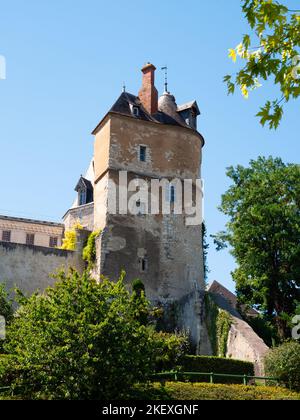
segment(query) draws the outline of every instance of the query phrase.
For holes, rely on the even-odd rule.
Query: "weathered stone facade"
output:
[[[187,226],[185,213],[165,215],[161,213],[140,215],[120,214],[120,208],[117,208],[117,214],[111,214],[107,200],[113,195],[115,186],[119,187],[119,176],[121,171],[126,171],[128,184],[135,179],[143,180],[150,186],[152,180],[168,179],[191,180],[194,185],[201,172],[203,138],[198,132],[186,126],[184,122],[180,126],[180,116],[176,116],[175,124],[159,123],[148,115],[148,119],[135,118],[131,115],[127,115],[114,109],[106,115],[94,132],[95,138],[94,169],[95,173],[94,192],[94,229],[102,232],[97,244],[98,253],[96,274],[107,276],[112,279],[117,279],[122,269],[126,271],[129,284],[137,277],[145,284],[147,297],[154,303],[164,308],[169,330],[179,329],[189,331],[194,348],[199,351],[202,333],[203,292],[205,288],[203,266],[202,233],[202,225]],[[152,113],[151,102],[155,93],[149,73],[146,72],[142,90],[146,109]],[[144,160],[139,158],[140,146],[146,149]],[[176,316],[171,317],[167,314],[172,312],[176,306]],[[128,192],[128,203],[135,192]]]

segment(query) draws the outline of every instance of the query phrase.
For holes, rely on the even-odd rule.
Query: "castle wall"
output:
[[[28,295],[38,290],[42,291],[47,287],[54,284],[55,280],[51,276],[51,274],[62,268],[67,269],[72,266],[79,269],[80,267],[78,253],[69,251],[48,248],[44,247],[28,246],[20,244],[0,242],[0,282],[5,284],[7,289],[10,290],[16,287]]]
[[[227,348],[227,357],[235,359],[249,361],[255,364],[255,376],[264,376],[264,358],[269,349],[262,339],[258,336],[250,326],[244,321],[234,316],[228,339]]]

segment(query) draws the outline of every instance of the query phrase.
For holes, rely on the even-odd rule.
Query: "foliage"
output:
[[[93,266],[95,262],[96,258],[96,240],[99,235],[100,235],[101,231],[99,230],[100,231],[93,232],[89,235],[86,246],[84,247],[82,256],[84,261],[88,264],[88,268],[91,269]]]
[[[158,373],[176,369],[180,366],[182,360],[188,352],[189,348],[189,343],[188,336],[182,333],[169,334],[164,332],[160,332],[155,334],[155,339],[158,343],[157,347],[159,350],[156,356],[155,368],[155,372]]]
[[[218,315],[217,322],[217,333],[218,351],[218,355],[221,357],[226,357],[227,351],[227,343],[230,330],[232,324],[232,320],[228,312],[224,311],[225,310],[220,310]]]
[[[63,250],[75,251],[76,249],[76,230],[81,230],[84,228],[79,224],[81,223],[76,223],[72,228],[71,230],[65,232],[65,236],[64,237],[62,246],[59,248]]]
[[[233,76],[228,75],[223,79],[227,84],[229,94],[234,94],[236,86],[240,89],[244,97],[248,98],[249,92],[261,87],[263,81],[271,80],[279,87],[280,95],[277,99],[268,100],[257,115],[262,125],[268,124],[270,128],[277,128],[283,116],[283,103],[300,97],[300,60],[299,56],[300,38],[300,19],[299,10],[289,10],[284,4],[271,0],[242,0],[242,10],[253,32],[252,36],[245,34],[242,41],[236,48],[229,50],[229,56],[235,63],[238,57],[245,62],[244,67]]]
[[[225,311],[220,309],[215,303],[209,293],[206,293],[205,298],[206,320],[206,324],[214,356],[225,357],[227,352],[227,344],[229,332],[232,324],[232,320],[229,314]]]
[[[176,363],[177,355],[181,355],[182,340],[156,334],[153,327],[140,324],[137,319],[137,307],[135,301],[125,287],[122,275],[118,282],[114,283],[105,278],[100,282],[95,281],[86,271],[82,276],[75,272],[71,272],[67,275],[60,273],[56,284],[42,295],[36,294],[27,299],[23,298],[23,305],[19,308],[13,321],[9,326],[5,348],[10,355],[8,363],[0,360],[0,382],[3,386],[10,385],[24,398],[65,399],[108,399],[121,398],[136,382],[146,382],[150,375],[155,371],[157,363],[165,362]],[[143,298],[145,308],[149,307],[147,300]]]
[[[9,325],[8,324],[11,320],[13,316],[13,311],[12,302],[5,288],[5,284],[1,283],[0,284],[0,316],[4,318],[5,320],[5,325]],[[3,340],[0,339],[0,354],[3,350]]]
[[[268,347],[272,347],[275,344],[279,343],[279,339],[277,334],[276,329],[271,323],[271,322],[266,320],[263,316],[260,315],[256,317],[250,317],[244,316],[245,321],[249,324],[256,334],[261,338],[262,338]]]
[[[1,283],[0,284],[0,315],[4,317],[7,323],[8,322],[10,321],[13,315],[13,313],[12,300],[10,299],[5,287],[5,284]]]
[[[198,383],[184,383],[176,382],[170,383],[168,382],[163,386],[156,384],[151,388],[144,389],[140,386],[139,386],[135,395],[135,399],[148,400],[170,400],[174,401],[181,400],[191,400],[195,401],[208,400],[300,400],[300,395],[282,388],[259,386],[225,385]]]
[[[144,295],[145,293],[145,286],[143,282],[139,279],[137,279],[133,281],[132,286],[133,293],[138,297],[141,297],[143,293]]]
[[[246,375],[250,376],[254,376],[254,368],[253,363],[237,360],[225,358],[218,357],[196,356],[184,356],[182,362],[182,371],[187,372],[213,373],[218,374]],[[241,379],[233,378],[215,378],[216,382],[221,383],[241,383]],[[203,377],[202,382],[209,382],[210,378]]]
[[[232,248],[232,253],[238,263],[238,267],[233,274],[239,300],[241,304],[248,304],[257,308],[269,322],[276,326],[278,336],[282,339],[290,337],[291,331],[282,315],[295,313],[296,302],[300,300],[300,166],[291,164],[286,165],[279,159],[259,157],[256,161],[251,161],[248,168],[241,166],[235,168],[231,167],[227,170],[227,175],[233,182],[228,191],[223,195],[220,210],[230,219],[227,225],[227,231],[214,236],[218,249],[221,249],[229,244]]]
[[[273,349],[268,353],[265,359],[265,364],[266,374],[277,378],[284,384],[291,389],[300,391],[300,344],[295,341],[286,342],[280,346]]]

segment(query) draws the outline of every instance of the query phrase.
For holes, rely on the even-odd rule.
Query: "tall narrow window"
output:
[[[175,203],[175,187],[173,184],[170,188],[170,201],[171,203]]]
[[[141,162],[146,162],[147,150],[148,149],[144,146],[140,146],[139,153],[139,158]]]
[[[11,231],[3,231],[2,234],[2,241],[7,242],[11,242]]]
[[[58,238],[56,237],[50,237],[49,244],[50,247],[52,248],[56,248],[58,245]]]
[[[85,205],[87,200],[86,197],[87,199],[87,195],[85,190],[80,190],[79,193],[79,206]]]
[[[148,268],[148,263],[147,258],[140,258],[139,262],[140,264],[140,272],[143,273],[147,272]]]
[[[26,237],[26,245],[32,245],[30,246],[34,245],[34,241],[35,237],[34,234],[27,234]]]

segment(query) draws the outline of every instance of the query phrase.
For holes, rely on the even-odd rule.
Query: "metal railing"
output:
[[[249,385],[250,381],[263,381],[267,384],[268,381],[276,382],[277,385],[279,385],[279,381],[278,378],[269,377],[265,377],[251,376],[244,374],[245,375],[223,374],[219,374],[211,372],[210,373],[194,372],[189,372],[174,371],[170,372],[165,372],[153,375],[152,378],[155,379],[166,379],[170,378],[177,382],[181,380],[186,380],[186,378],[201,378],[206,377],[210,379],[209,383],[213,384],[217,382],[214,381],[218,378],[222,378],[241,379],[241,381],[245,386]]]

